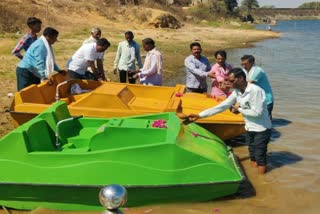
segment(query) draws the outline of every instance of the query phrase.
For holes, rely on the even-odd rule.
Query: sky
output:
[[[295,8],[299,6],[304,3],[311,2],[320,2],[320,0],[258,0],[260,7],[266,5],[273,5],[277,8]]]

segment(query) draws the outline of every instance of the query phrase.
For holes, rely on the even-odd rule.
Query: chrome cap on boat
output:
[[[123,186],[115,184],[114,184],[103,187],[100,191],[99,196],[99,200],[102,206],[103,205],[106,209],[111,210],[115,210],[124,205],[127,201],[127,191]]]

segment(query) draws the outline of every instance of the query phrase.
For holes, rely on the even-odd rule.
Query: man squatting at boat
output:
[[[228,80],[234,90],[228,98],[216,106],[205,110],[197,114],[193,113],[189,115],[177,114],[182,119],[187,119],[191,121],[195,121],[199,118],[202,118],[217,114],[224,111],[229,108],[234,114],[242,113],[245,122],[246,136],[246,141],[248,145],[250,159],[251,161],[251,165],[258,168],[258,173],[263,175],[266,171],[267,161],[266,157],[267,151],[267,146],[270,140],[271,134],[271,122],[267,108],[266,97],[264,90],[258,86],[247,81],[245,72],[240,68],[235,68],[228,72]]]

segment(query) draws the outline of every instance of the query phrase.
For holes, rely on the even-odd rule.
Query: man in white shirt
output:
[[[132,32],[131,31],[127,31],[126,33],[125,31],[125,38],[126,40],[119,43],[116,56],[114,63],[114,74],[116,74],[118,70],[119,72],[119,78],[121,83],[126,83],[127,81],[127,74],[128,76],[128,82],[134,84],[136,80],[132,78],[133,74],[131,71],[135,71],[136,70],[135,63],[137,59],[138,68],[142,68],[142,65],[140,53],[140,48],[138,44],[133,40],[134,36]]]
[[[98,80],[100,77],[102,80],[106,80],[104,72],[103,63],[102,59],[103,57],[102,53],[110,47],[110,44],[108,40],[104,38],[100,38],[102,39],[98,39],[96,43],[88,43],[81,46],[69,60],[67,64],[68,73],[70,78],[79,79],[89,79]],[[92,73],[87,70],[90,66]],[[95,65],[95,61],[97,61],[97,66]]]
[[[240,68],[235,68],[228,72],[228,80],[234,90],[228,98],[217,106],[207,109],[197,114],[191,114],[187,116],[190,121],[194,121],[200,118],[208,117],[219,113],[231,107],[231,111],[234,113],[243,113],[245,124],[245,128],[247,132],[246,141],[248,143],[251,165],[258,168],[258,173],[263,175],[266,171],[267,159],[266,161],[267,146],[270,140],[271,134],[271,122],[267,108],[265,93],[263,89],[256,85],[246,81],[246,73]],[[183,114],[178,116],[183,117]]]
[[[148,52],[147,53],[142,69],[130,72],[134,74],[133,78],[140,78],[140,83],[145,85],[149,85],[160,86],[162,85],[163,62],[161,53],[156,49],[154,40],[150,38],[145,38],[142,42],[144,50]]]

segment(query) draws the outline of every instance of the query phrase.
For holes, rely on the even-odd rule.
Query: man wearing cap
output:
[[[127,75],[129,83],[134,84],[136,80],[132,77],[134,73],[135,72],[131,72],[136,70],[135,64],[137,60],[138,68],[142,68],[142,65],[140,53],[140,48],[138,44],[133,40],[134,36],[132,31],[129,31],[125,32],[125,41],[119,42],[116,57],[114,63],[114,74],[116,74],[118,70],[119,72],[119,78],[121,83],[126,83],[127,81]]]

